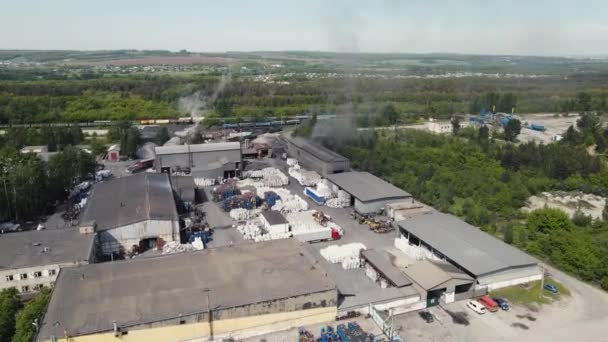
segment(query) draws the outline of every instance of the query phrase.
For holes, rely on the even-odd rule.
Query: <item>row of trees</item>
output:
[[[483,109],[510,112],[513,107],[519,106],[518,111],[527,112],[554,110],[559,111],[570,110],[566,104],[573,103],[576,109],[606,111],[607,92],[579,92],[596,86],[598,81],[594,79],[563,80],[545,79],[541,82],[533,80],[493,79],[480,78],[473,82],[469,79],[396,79],[373,78],[355,79],[307,79],[295,80],[289,85],[257,82],[247,77],[233,78],[226,82],[215,76],[192,75],[188,77],[150,76],[142,77],[133,75],[129,77],[111,77],[86,81],[80,80],[47,80],[18,82],[0,81],[0,123],[101,120],[105,119],[122,120],[133,120],[143,118],[173,117],[181,114],[177,111],[179,99],[196,92],[219,117],[258,118],[266,116],[298,115],[318,108],[322,112],[336,112],[343,106],[350,106],[353,115],[362,115],[361,119],[371,125],[378,119],[391,125],[393,114],[389,112],[376,115],[386,103],[393,103],[398,113],[411,113],[417,115],[428,115],[441,119],[447,119],[455,113],[478,112]]]
[[[49,152],[59,151],[68,146],[74,146],[82,143],[84,139],[83,131],[77,126],[72,126],[68,127],[52,127],[30,128],[10,128],[6,129],[5,134],[0,137],[0,145],[18,149],[30,145],[44,145],[48,147]]]
[[[57,202],[65,199],[74,185],[88,177],[94,172],[96,163],[93,156],[77,148],[69,146],[62,151],[50,157],[49,161],[45,162],[33,154],[22,154],[13,149],[7,148],[0,150],[0,221],[11,220],[29,220],[47,213]]]
[[[49,301],[51,292],[48,288],[43,287],[35,298],[23,305],[20,300],[17,290],[14,288],[3,289],[0,293],[0,341],[24,342],[28,342],[32,341],[36,333],[36,325],[40,327],[41,321]]]

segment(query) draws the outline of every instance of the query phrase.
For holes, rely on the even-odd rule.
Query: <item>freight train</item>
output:
[[[302,119],[292,119],[290,120],[285,120],[267,121],[253,122],[231,123],[226,123],[222,124],[222,128],[225,129],[249,128],[260,127],[278,127],[288,125],[299,125]]]
[[[95,120],[97,121],[83,122],[74,122],[52,123],[30,123],[8,124],[0,124],[0,128],[26,128],[49,127],[67,127],[75,125],[81,127],[102,127],[116,125],[121,121],[113,120]],[[132,124],[139,125],[148,125],[171,124],[193,124],[194,120],[190,117],[179,117],[181,118],[163,119],[151,119],[130,121]]]

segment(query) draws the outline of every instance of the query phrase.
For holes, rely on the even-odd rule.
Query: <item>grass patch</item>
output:
[[[510,303],[523,305],[525,306],[545,304],[549,304],[560,299],[563,296],[570,296],[570,291],[560,283],[549,277],[545,277],[545,284],[553,284],[558,288],[559,292],[557,295],[543,289],[541,290],[541,281],[536,281],[526,284],[518,285],[504,288],[493,291],[489,294],[493,297],[499,297],[507,299]]]

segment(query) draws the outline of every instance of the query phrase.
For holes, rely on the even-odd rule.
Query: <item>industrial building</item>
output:
[[[336,152],[332,151],[317,143],[309,140],[298,137],[288,138],[287,142],[288,148],[287,155],[298,160],[303,168],[315,171],[325,177],[332,174],[350,171],[350,161]]]
[[[446,262],[436,261],[431,261],[426,259],[410,265],[401,271],[414,283],[414,286],[422,296],[422,300],[426,301],[426,306],[433,306],[442,303],[447,304],[455,301],[473,298],[476,294],[473,287],[474,280],[473,278],[455,266]]]
[[[171,185],[174,192],[179,199],[187,206],[193,206],[196,202],[196,187],[193,176],[170,176]]]
[[[275,234],[285,233],[289,232],[289,224],[287,220],[280,212],[272,210],[269,210],[261,212],[260,219],[265,228],[268,233]]]
[[[157,172],[171,173],[175,171],[180,171],[189,170],[192,176],[204,178],[228,178],[237,176],[242,170],[242,159],[241,146],[239,142],[224,142],[220,143],[209,143],[205,144],[162,146],[155,147],[155,152],[156,158],[154,163],[154,167]]]
[[[387,204],[397,202],[402,202],[403,200],[413,198],[410,194],[383,180],[367,172],[357,172],[354,171],[328,175],[327,179],[336,186],[350,194],[352,196],[351,203],[358,212],[363,214],[376,213],[384,210]]]
[[[95,234],[81,234],[78,229],[62,229],[60,230],[48,230],[19,232],[0,235],[0,289],[15,287],[19,293],[25,294],[38,291],[42,286],[52,287],[60,270],[64,268],[88,264],[95,261],[94,248]]]
[[[251,244],[246,244],[164,256],[141,258],[63,270],[60,274],[39,332],[38,341],[106,341],[118,338],[122,341],[182,341],[198,338],[221,339],[238,333],[265,332],[333,321],[337,314],[337,287],[313,261],[312,257],[301,245],[290,239]]]
[[[98,243],[101,254],[106,256],[134,253],[155,247],[158,239],[166,241],[180,241],[180,230],[176,205],[168,174],[141,173],[131,176],[118,178],[95,184],[82,216],[81,230],[98,232]]]
[[[404,252],[416,260],[422,260],[426,259],[449,262],[475,279],[475,291],[487,291],[542,279],[542,274],[536,259],[469,224],[454,216],[433,211],[432,213],[414,216],[406,220],[398,222],[399,229],[406,246]]]

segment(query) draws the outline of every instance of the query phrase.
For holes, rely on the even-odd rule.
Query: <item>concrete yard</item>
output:
[[[358,307],[364,306],[372,302],[386,302],[413,295],[411,288],[406,290],[395,288],[382,289],[365,275],[364,269],[344,270],[340,264],[331,264],[320,255],[319,250],[331,245],[341,245],[356,242],[361,242],[369,249],[373,248],[383,253],[394,252],[394,239],[399,236],[397,230],[383,234],[373,233],[367,225],[361,225],[350,217],[351,207],[337,209],[318,205],[303,194],[304,188],[294,178],[289,176],[289,184],[285,188],[305,199],[309,205],[309,209],[321,210],[344,229],[345,233],[341,240],[313,243],[307,245],[311,253],[336,284],[341,293],[345,295],[344,299],[338,303],[339,310],[343,312]],[[274,167],[287,174],[287,164],[281,159],[267,159],[263,161],[256,161],[256,167]]]
[[[520,135],[518,136],[518,140],[523,143],[531,141],[535,141],[538,143],[545,143],[543,144],[551,143],[553,135],[562,135],[567,130],[569,126],[576,126],[576,122],[579,117],[578,114],[572,114],[566,117],[552,113],[543,113],[539,114],[522,114],[522,127]],[[523,127],[524,122],[531,124],[536,124],[543,125],[546,129],[544,132],[536,131]]]
[[[466,306],[466,301],[455,302],[442,307],[438,306],[429,310],[436,318],[435,322],[427,323],[420,318],[416,312],[395,316],[395,326],[400,328],[399,335],[407,341],[435,342],[452,341],[511,341],[515,342],[556,341],[608,341],[607,329],[608,323],[608,294],[552,268],[548,268],[552,277],[561,282],[570,290],[571,295],[551,304],[545,304],[535,311],[521,305],[511,305],[509,312],[501,311],[478,315]]]

